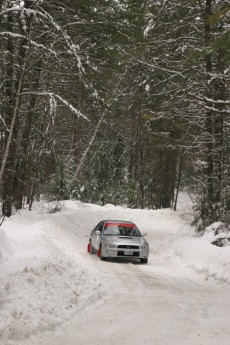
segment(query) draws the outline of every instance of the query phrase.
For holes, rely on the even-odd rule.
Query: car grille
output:
[[[120,248],[125,249],[139,249],[139,246],[135,245],[119,245],[116,247]]]
[[[124,251],[118,251],[117,254],[117,256],[124,256],[135,257],[139,257],[140,253],[139,252],[135,252],[135,251],[130,254],[126,255]]]

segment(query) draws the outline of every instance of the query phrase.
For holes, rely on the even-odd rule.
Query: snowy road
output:
[[[229,312],[230,303],[226,293],[222,296],[223,290],[216,287],[210,287],[206,284],[195,282],[187,278],[176,279],[171,277],[163,276],[153,272],[144,272],[138,265],[133,265],[113,264],[113,268],[105,269],[109,280],[114,280],[112,295],[105,298],[104,302],[87,311],[81,320],[74,321],[55,338],[53,344],[62,345],[65,338],[64,334],[68,334],[68,344],[125,344],[129,345],[148,344],[184,344],[228,344],[230,338],[229,321],[222,316]],[[51,344],[50,340],[44,344]]]
[[[58,215],[46,225],[49,237],[63,250],[71,254],[78,250],[88,266],[98,271],[103,283],[107,285],[106,291],[101,299],[74,314],[71,320],[65,323],[62,327],[49,332],[41,333],[23,344],[31,345],[32,341],[34,345],[84,345],[88,344],[103,345],[144,345],[227,345],[230,341],[230,308],[229,287],[212,281],[207,281],[192,270],[182,265],[168,250],[174,235],[184,223],[177,215],[158,213],[156,217],[149,218],[149,222],[139,219],[148,229],[148,238],[151,253],[148,265],[141,265],[137,262],[113,261],[102,262],[96,256],[86,253],[87,233],[85,228],[80,232],[75,231],[76,225],[81,219],[81,214],[70,213],[65,216],[67,220],[63,220],[63,215]],[[86,229],[94,217],[100,217],[97,211],[89,216],[85,225]],[[55,231],[51,223],[56,224]],[[68,225],[64,227],[63,222]],[[118,218],[115,214],[113,218]],[[120,218],[125,215],[120,214]]]
[[[145,272],[136,265],[114,264],[110,268],[101,267],[109,279],[113,281],[111,295],[106,297],[103,302],[88,309],[80,320],[77,318],[70,323],[53,338],[49,338],[40,344],[52,344],[61,345],[66,341],[69,345],[78,344],[115,344],[125,344],[129,345],[150,344],[160,345],[167,344],[189,344],[193,345],[204,344],[229,344],[230,335],[229,326],[229,320],[224,317],[229,311],[230,304],[227,292],[220,288],[185,278],[177,279],[152,272]],[[104,266],[111,266],[111,263],[102,265]]]

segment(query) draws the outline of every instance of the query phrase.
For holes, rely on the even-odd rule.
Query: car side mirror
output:
[[[97,235],[101,235],[101,232],[98,230],[96,230],[95,233]]]
[[[148,236],[147,235],[147,233],[142,233],[142,237]]]

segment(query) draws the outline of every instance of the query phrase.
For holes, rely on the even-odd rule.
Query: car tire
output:
[[[107,258],[103,257],[102,246],[100,245],[98,252],[98,258],[99,256],[100,260],[105,261],[106,259]]]
[[[141,261],[140,262],[143,264],[147,264],[148,263],[148,259],[146,258],[147,259],[144,258],[139,260]]]
[[[92,254],[94,253],[93,247],[90,241],[90,246],[89,253]]]

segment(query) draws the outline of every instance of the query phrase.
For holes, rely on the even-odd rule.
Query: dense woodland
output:
[[[0,117],[0,196],[2,203],[2,216],[10,217],[13,207],[20,209],[27,203],[31,209],[33,201],[41,195],[48,200],[76,199],[101,204],[111,203],[141,208],[159,208],[176,207],[177,193],[180,188],[186,188],[194,198],[194,223],[199,231],[212,222],[219,220],[225,221],[230,211],[230,38],[230,0],[61,0],[0,0],[0,84],[1,88]]]

